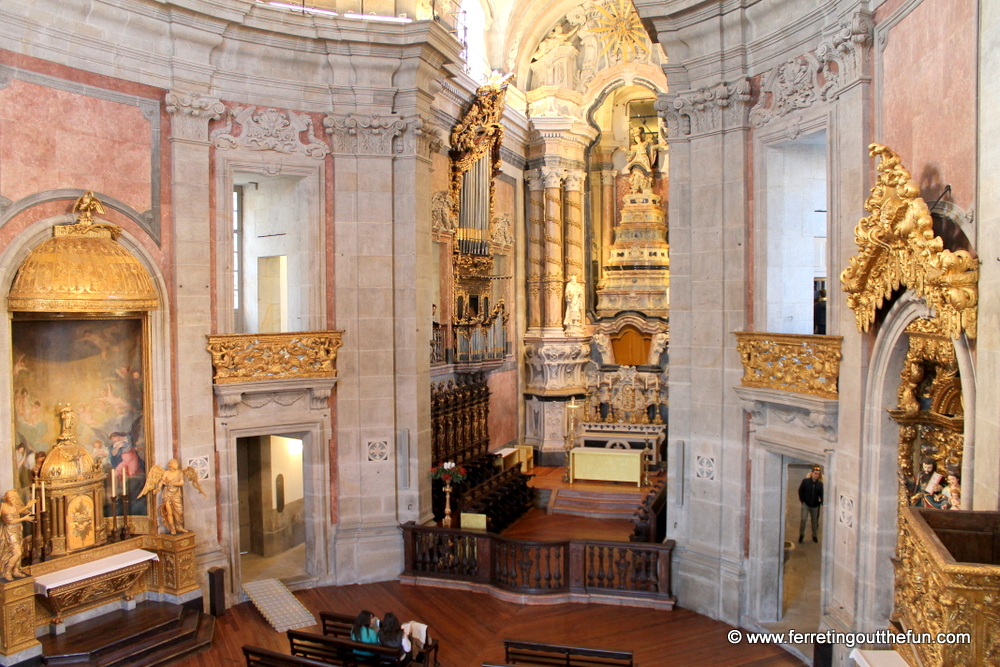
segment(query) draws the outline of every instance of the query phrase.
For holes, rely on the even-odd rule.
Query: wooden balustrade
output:
[[[842,336],[830,336],[764,333],[760,332],[736,332],[738,350],[744,367],[743,386],[776,389],[819,396],[824,398],[837,399]]]
[[[403,525],[405,552],[404,576],[459,580],[490,585],[502,590],[529,595],[549,595],[559,593],[569,593],[652,599],[671,602],[671,556],[675,541],[670,540],[663,544],[641,544],[579,540],[542,542],[507,539],[491,533],[481,533],[417,525],[411,522]]]

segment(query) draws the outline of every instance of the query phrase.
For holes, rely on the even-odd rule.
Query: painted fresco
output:
[[[87,449],[107,473],[114,470],[120,482],[123,470],[128,474],[129,515],[148,515],[147,498],[136,499],[144,484],[147,465],[144,404],[143,335],[141,319],[82,319],[78,320],[16,320],[12,322],[14,428],[14,454],[19,488],[29,488],[42,454],[51,451],[59,434],[58,408],[68,403],[78,415],[76,430],[77,441]],[[111,498],[110,476],[106,483],[106,497]],[[110,503],[105,503],[105,516],[111,516]]]

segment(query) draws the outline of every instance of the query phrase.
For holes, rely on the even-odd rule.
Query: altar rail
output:
[[[336,365],[337,351],[342,344],[342,331],[312,331],[307,332],[252,334],[208,335],[208,350],[212,356],[215,384],[265,380],[333,377],[337,375]]]
[[[750,332],[734,332],[737,339],[737,349],[741,356],[744,369],[742,386],[775,389],[819,396],[824,398],[837,399],[842,336],[803,335]]]
[[[508,539],[494,534],[421,526],[411,522],[403,525],[405,560],[404,576],[464,581],[527,595],[573,594],[608,595],[620,598],[638,598],[672,603],[671,578],[671,557],[675,542],[671,540],[664,544],[641,544],[580,540],[543,542]]]
[[[932,641],[896,647],[910,666],[945,667],[964,665],[996,665],[1000,618],[996,612],[1000,591],[1000,512],[948,511],[904,507],[900,513],[900,534],[897,555],[893,560],[895,568],[895,619],[904,629],[918,633],[930,633]],[[970,633],[972,643],[959,640],[938,643],[937,633]]]

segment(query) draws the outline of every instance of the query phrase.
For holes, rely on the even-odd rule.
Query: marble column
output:
[[[583,187],[585,180],[586,172],[582,170],[568,170],[564,182],[564,207],[565,226],[564,249],[565,273],[567,278],[572,275],[576,275],[582,283],[584,279],[584,238],[582,204],[583,200]]]
[[[562,196],[562,185],[565,169],[542,166],[541,171],[544,184],[544,232],[543,301],[543,336],[562,337],[564,279],[563,264],[564,260],[562,239],[563,233]]]
[[[527,275],[528,310],[528,335],[539,335],[542,324],[542,300],[541,296],[542,278],[545,263],[544,254],[544,182],[539,169],[528,171],[529,194],[528,264]]]

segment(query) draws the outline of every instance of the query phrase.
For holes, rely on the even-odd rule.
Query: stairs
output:
[[[161,602],[142,602],[132,611],[119,610],[71,626],[62,635],[45,637],[40,640],[43,650],[42,665],[84,665],[96,667],[154,667],[186,658],[211,646],[215,619],[201,612],[202,599],[198,598],[190,607]]]
[[[601,519],[629,519],[638,509],[643,497],[644,493],[608,493],[577,491],[570,489],[555,489],[552,493],[548,506],[548,513],[573,515]]]

